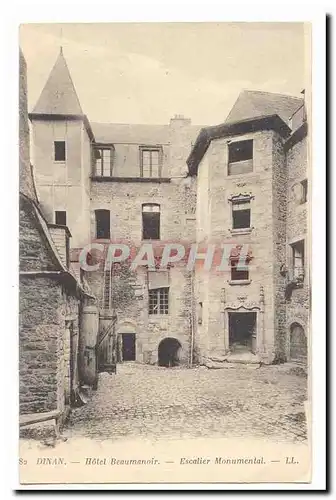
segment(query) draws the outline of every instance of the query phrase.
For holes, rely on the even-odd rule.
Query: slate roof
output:
[[[287,123],[295,111],[296,111],[304,104],[304,100],[301,98],[280,94],[258,91],[243,90],[239,95],[229,114],[226,119],[225,123],[237,122],[243,120],[265,116],[270,116],[276,114],[284,121]]]
[[[171,127],[167,125],[131,124],[105,123],[99,123],[91,122],[91,126],[96,142],[100,143],[127,144],[136,143],[134,144],[155,145],[159,145],[168,144],[170,140]],[[195,140],[202,126],[191,125],[189,128],[191,140]]]
[[[108,142],[117,143],[135,143],[151,145],[160,144],[164,144],[169,142],[169,125],[127,124],[105,123],[99,123],[91,122],[91,127],[97,142],[108,143]]]
[[[35,106],[31,114],[71,115],[84,115],[65,59],[61,50],[57,59],[51,71],[47,81]]]

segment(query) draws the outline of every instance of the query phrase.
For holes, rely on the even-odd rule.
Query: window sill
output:
[[[59,164],[64,164],[65,165],[66,164],[66,160],[54,160],[54,163]]]
[[[232,229],[229,229],[229,231],[234,235],[238,235],[251,234],[251,233],[254,228],[252,227],[248,228]]]
[[[100,176],[92,175],[91,178],[92,181],[103,182],[128,182],[151,183],[170,183],[171,179],[170,178],[162,177],[129,177],[107,176]]]
[[[254,171],[249,171],[251,172],[232,174],[227,173],[226,176],[227,179],[232,179],[234,180],[244,178],[246,177],[247,178],[255,176],[257,173]]]
[[[250,278],[249,280],[228,280],[228,283],[231,285],[249,285],[251,282]]]

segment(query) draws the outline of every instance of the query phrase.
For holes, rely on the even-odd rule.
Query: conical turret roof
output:
[[[35,107],[33,110],[32,114],[55,115],[84,115],[69,71],[62,49],[61,49],[58,57],[52,69]]]

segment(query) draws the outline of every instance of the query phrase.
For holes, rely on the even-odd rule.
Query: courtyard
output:
[[[73,410],[63,434],[68,438],[83,437],[98,440],[144,439],[154,441],[162,439],[178,439],[238,437],[254,438],[290,442],[303,442],[307,440],[304,403],[307,398],[307,379],[302,370],[292,365],[263,366],[234,364],[222,369],[210,369],[203,367],[189,369],[180,367],[168,368],[127,362],[118,365],[117,375],[104,373],[100,374],[98,388],[85,406]]]

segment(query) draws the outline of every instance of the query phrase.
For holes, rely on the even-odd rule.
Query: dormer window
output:
[[[229,143],[228,148],[229,152],[228,163],[228,175],[234,175],[245,174],[253,171],[253,140],[245,140],[243,141],[237,141]]]
[[[114,154],[115,150],[113,145],[95,145],[93,148],[93,167],[94,175],[98,177],[112,177],[113,173]]]
[[[160,146],[156,147],[148,146],[140,146],[140,177],[149,178],[153,177],[156,178],[161,177],[162,157],[162,149]]]

